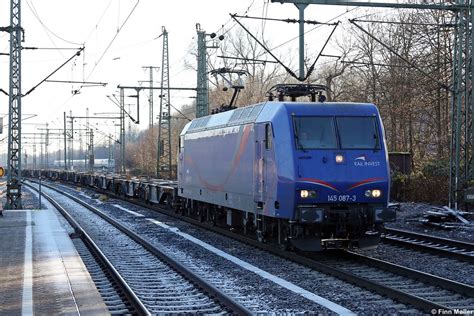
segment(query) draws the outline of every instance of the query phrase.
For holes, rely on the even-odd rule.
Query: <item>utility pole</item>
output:
[[[36,152],[36,137],[34,134],[34,137],[33,142],[34,140],[33,149],[33,169],[36,170],[37,168],[37,164],[36,159],[37,161]]]
[[[304,27],[305,23],[304,16],[304,12],[306,8],[308,5],[307,4],[295,3],[295,6],[298,8],[299,12],[299,78],[302,80],[305,76],[305,72],[304,63],[305,59],[304,48]]]
[[[125,169],[125,124],[124,93],[124,89],[120,89],[120,120],[120,157],[121,162],[120,173],[125,174],[126,170]]]
[[[207,60],[206,39],[206,35],[205,31],[201,30],[200,24],[196,24],[197,34],[197,39],[198,43],[197,54],[197,88],[196,111],[196,118],[207,116],[209,113],[208,86],[207,73]]]
[[[120,119],[120,117],[96,116],[89,116],[89,112],[87,107],[86,112],[86,116],[68,116],[67,118],[71,119],[71,122],[74,122],[75,119],[86,119],[86,137],[88,138],[86,141],[86,147],[87,152],[84,159],[84,171],[88,170],[93,172],[93,167],[95,162],[94,145],[94,127],[91,128],[89,122],[90,119],[97,119],[106,120],[111,119],[115,120],[116,119]],[[85,129],[79,128],[74,129],[73,124],[71,127],[71,132],[70,139],[72,139],[72,135],[74,132],[74,130],[80,132]],[[100,134],[100,130],[96,128],[96,132],[97,130]]]
[[[74,151],[73,147],[74,139],[74,133],[73,122],[72,111],[70,111],[70,117],[69,115],[70,121],[70,134],[68,139],[69,145],[69,165],[71,170],[74,170],[74,162],[73,164],[74,156]]]
[[[196,88],[182,87],[171,87],[163,85],[159,87],[123,86],[119,85],[116,87],[120,89],[120,99],[119,103],[116,103],[122,110],[124,106],[124,89],[134,89],[137,93],[137,119],[139,116],[139,95],[141,90],[161,90],[160,99],[159,131],[158,144],[162,143],[162,153],[166,153],[166,146],[164,146],[166,137],[168,137],[169,141],[168,143],[171,148],[170,122],[164,118],[170,117],[169,113],[171,105],[169,102],[163,101],[163,98],[169,98],[169,90],[196,91]],[[167,169],[170,165],[169,169],[171,170],[171,150],[168,150],[169,154],[164,155],[167,157],[169,156],[169,160],[165,159],[160,160],[160,156],[157,156],[157,174],[159,169]],[[131,115],[123,110],[122,117],[124,118],[125,114],[138,125],[139,119],[135,120]],[[123,119],[121,119],[121,136],[122,134],[122,128],[124,134],[124,128],[122,124]],[[160,134],[163,140],[160,143]],[[124,146],[122,146],[123,152],[122,151],[124,157]],[[169,75],[162,75],[162,77],[168,77]],[[116,102],[109,97],[110,100],[115,103]],[[162,93],[165,89],[166,94]],[[164,84],[169,85],[166,81]],[[123,173],[125,170],[123,166]],[[156,150],[159,151],[160,147]]]
[[[131,128],[131,120],[128,120],[128,141],[131,142],[131,133],[132,135]],[[128,113],[132,112],[131,111],[131,106],[132,105],[128,104]]]
[[[198,46],[197,51],[197,88],[196,111],[196,118],[197,118],[209,115],[209,108],[208,85],[207,58],[207,48],[218,48],[218,45],[206,46],[206,36],[209,36],[212,40],[216,37],[215,33],[208,34],[203,30],[201,28],[199,23],[196,24]],[[224,35],[219,36],[219,40],[224,40]]]
[[[90,130],[89,151],[88,149],[89,155],[89,171],[92,172],[94,171],[94,159],[95,161],[94,152],[94,133],[92,127]]]
[[[112,139],[112,135],[109,135],[108,140],[108,158],[107,171],[110,172],[111,172],[111,166],[112,166],[111,162],[113,158],[113,153],[111,141]]]
[[[48,150],[49,144],[49,132],[48,123],[46,123],[46,132],[45,147],[45,151],[46,165],[46,169],[49,169],[49,148]]]
[[[163,179],[171,179],[172,175],[171,139],[170,112],[170,104],[169,73],[168,37],[168,33],[164,27],[162,27],[163,44],[161,85],[160,98],[160,106],[158,130],[157,155],[157,177]]]
[[[88,133],[90,128],[89,123],[89,108],[86,108],[86,113],[85,120],[86,118],[85,135],[85,147],[86,153],[84,156],[84,172],[86,169],[87,164],[88,166],[88,150],[89,146],[88,139]]]
[[[153,70],[159,70],[159,67],[155,66],[144,66],[141,68],[148,69],[149,73],[149,88],[150,86],[149,93],[149,128],[153,128],[153,123],[154,117],[153,117],[154,97],[153,89],[151,89],[153,86]]]
[[[64,118],[63,117],[64,127],[64,164],[65,170],[68,170],[67,157],[67,142],[66,121],[66,112],[63,112]]]
[[[5,31],[10,33],[10,71],[9,94],[9,121],[8,144],[7,188],[5,209],[22,209],[21,190],[21,100],[22,96],[21,87],[21,37],[23,30],[21,26],[21,0],[11,0],[10,21],[10,26],[6,27],[1,27],[0,31]]]

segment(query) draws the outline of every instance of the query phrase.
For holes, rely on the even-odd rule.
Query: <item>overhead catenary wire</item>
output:
[[[86,80],[88,80],[102,60],[105,55],[108,51],[114,42],[118,35],[119,35],[123,28],[129,20],[133,13],[134,13],[140,2],[140,0],[136,0],[135,4],[123,22],[117,30],[116,34],[113,37],[99,58],[95,63],[94,66],[86,78]]]
[[[83,44],[81,43],[79,43],[68,40],[61,36],[60,36],[54,32],[49,28],[46,25],[42,20],[39,15],[34,5],[32,0],[28,0],[26,2],[31,11],[35,17],[38,21],[48,33],[61,40],[65,42],[73,45],[80,46]]]

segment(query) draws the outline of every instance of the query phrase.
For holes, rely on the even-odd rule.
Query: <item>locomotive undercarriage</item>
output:
[[[216,226],[228,228],[234,231],[249,235],[254,235],[261,242],[278,243],[282,249],[297,249],[303,251],[318,251],[335,248],[363,248],[375,246],[379,243],[382,223],[376,223],[367,208],[361,208],[357,211],[341,208],[329,211],[325,216],[325,220],[318,223],[305,223],[298,219],[291,221],[264,216],[250,212],[245,212],[187,199],[179,213],[197,219],[202,222],[208,222]]]

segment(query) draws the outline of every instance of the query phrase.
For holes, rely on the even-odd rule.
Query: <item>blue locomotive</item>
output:
[[[274,101],[270,93],[269,101],[196,119],[186,125],[180,136],[178,159],[178,181],[133,178],[114,175],[58,170],[29,170],[27,176],[43,174],[48,178],[74,182],[125,197],[171,208],[188,216],[256,236],[260,241],[276,241],[282,246],[308,251],[342,247],[368,247],[378,244],[383,223],[395,219],[395,212],[388,208],[389,192],[389,167],[383,127],[378,110],[374,104],[324,102],[322,93],[315,101],[322,87],[302,85],[282,85],[275,89],[278,94],[278,101]],[[296,102],[296,98],[303,95],[311,95],[311,102]],[[285,96],[291,96],[292,103],[284,101]]]
[[[243,230],[246,234],[255,232],[260,241],[272,239],[284,246],[290,246],[301,250],[312,251],[336,247],[367,247],[378,243],[383,222],[394,219],[395,213],[388,208],[389,192],[389,167],[383,127],[378,110],[374,104],[270,101],[196,119],[186,125],[181,134],[178,158],[178,194],[184,202],[183,210],[201,219]]]

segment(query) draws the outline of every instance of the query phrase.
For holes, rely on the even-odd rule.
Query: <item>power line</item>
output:
[[[42,25],[44,29],[48,31],[50,34],[59,39],[70,44],[77,45],[83,45],[80,43],[78,43],[70,41],[58,35],[46,26],[46,25],[41,19],[33,3],[30,4],[30,0],[27,0],[26,2],[31,11],[40,24]]]
[[[98,66],[98,65],[102,60],[105,55],[108,51],[115,40],[127,22],[134,12],[138,5],[140,1],[141,0],[137,0],[136,4],[134,6],[119,28],[118,28],[116,33],[105,49],[100,58],[96,61],[94,66],[90,73],[88,74],[87,78],[88,80]]]

